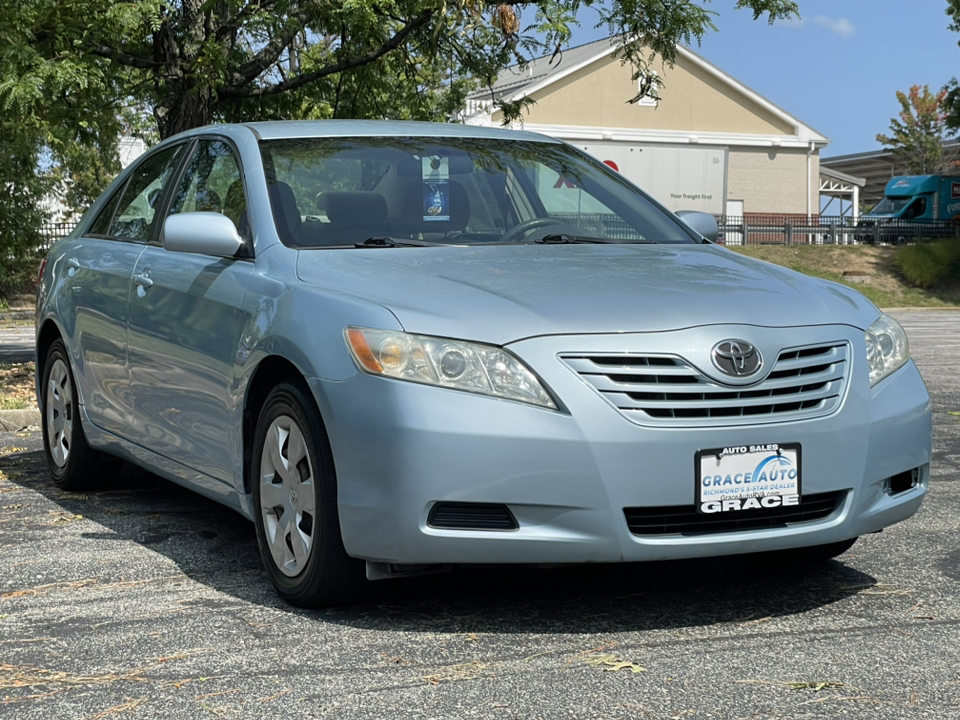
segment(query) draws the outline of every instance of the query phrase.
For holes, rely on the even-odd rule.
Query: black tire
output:
[[[42,428],[45,454],[50,474],[55,484],[63,490],[74,491],[93,489],[116,478],[122,465],[122,460],[91,448],[87,443],[81,423],[79,401],[75,380],[64,344],[58,338],[49,348],[43,368],[41,395]]]
[[[369,591],[364,562],[348,556],[343,545],[338,514],[336,477],[328,438],[318,410],[307,388],[300,382],[283,382],[271,391],[264,402],[256,427],[250,472],[254,517],[260,554],[268,576],[281,597],[293,605],[307,608],[344,604],[363,599]]]

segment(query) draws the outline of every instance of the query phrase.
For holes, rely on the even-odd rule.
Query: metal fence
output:
[[[810,218],[795,215],[743,216],[717,215],[721,241],[729,245],[806,244],[855,245],[859,244],[892,245],[914,242],[934,238],[960,236],[960,223],[949,221],[935,221],[919,223],[895,219],[862,217],[855,220],[846,216],[814,216]],[[552,217],[571,223],[600,236],[627,240],[638,238],[637,230],[615,215],[607,214],[551,213]]]
[[[43,238],[42,245],[40,249],[44,250],[50,247],[53,243],[69,234],[77,224],[74,222],[46,222],[41,225],[41,234]]]
[[[932,221],[921,223],[885,218],[859,218],[855,221],[849,217],[827,216],[802,217],[790,216],[717,216],[721,237],[724,243],[730,245],[786,244],[817,244],[850,245],[859,244],[892,245],[909,243],[934,238],[960,236],[960,224],[950,221]]]

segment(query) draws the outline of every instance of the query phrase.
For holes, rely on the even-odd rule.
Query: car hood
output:
[[[668,331],[706,324],[746,324],[774,327],[843,323],[865,329],[877,316],[876,307],[852,289],[748,258],[716,245],[583,245],[541,245],[304,250],[297,257],[300,281],[366,299],[390,309],[406,331],[501,344],[539,335]]]

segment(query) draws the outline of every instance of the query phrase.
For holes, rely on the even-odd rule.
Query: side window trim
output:
[[[201,138],[192,138],[187,141],[185,149],[177,166],[171,174],[159,203],[158,214],[161,221],[155,224],[153,236],[149,239],[148,244],[155,245],[162,245],[162,237],[163,225],[168,215],[175,191],[187,170],[187,168]]]

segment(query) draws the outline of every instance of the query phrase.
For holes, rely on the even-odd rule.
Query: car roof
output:
[[[182,133],[177,137],[184,137],[215,132],[231,135],[243,129],[253,133],[259,140],[272,140],[293,138],[382,136],[413,137],[455,137],[534,141],[556,143],[561,141],[540,134],[506,128],[481,127],[451,123],[432,122],[373,120],[314,120],[310,121],[267,121],[231,124],[209,125]]]

